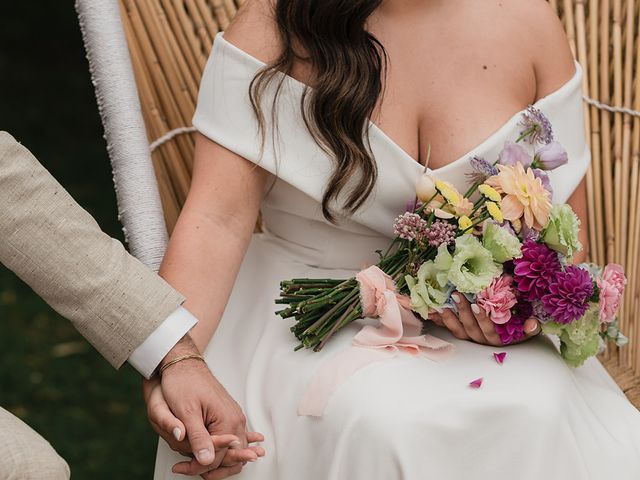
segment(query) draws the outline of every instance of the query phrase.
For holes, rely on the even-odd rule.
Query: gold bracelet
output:
[[[165,364],[161,367],[158,373],[160,375],[169,367],[179,362],[190,359],[197,359],[202,361],[206,363],[206,362],[203,356],[199,354],[186,354],[188,355],[183,355],[175,358],[171,360]]]

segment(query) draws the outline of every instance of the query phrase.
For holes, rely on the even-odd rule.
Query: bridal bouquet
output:
[[[622,267],[613,263],[602,268],[592,264],[572,265],[572,255],[582,249],[578,236],[580,222],[568,204],[552,204],[552,190],[547,172],[567,163],[567,152],[554,138],[550,121],[538,110],[531,106],[522,114],[520,134],[514,142],[507,142],[494,164],[478,156],[470,160],[469,188],[463,195],[451,184],[426,173],[417,181],[416,198],[394,222],[395,238],[385,253],[379,251],[379,263],[372,268],[384,275],[386,288],[414,313],[427,320],[434,311],[456,307],[449,297],[455,289],[483,309],[492,320],[504,345],[524,339],[524,321],[532,317],[541,322],[543,333],[559,337],[561,355],[569,365],[578,366],[601,349],[607,337],[622,346],[627,340],[618,330],[615,318],[626,282]],[[361,274],[349,279],[294,279],[281,282],[281,297],[275,301],[288,306],[277,313],[284,318],[296,318],[291,330],[301,343],[296,349],[306,347],[319,351],[337,331],[357,318],[381,315],[382,304],[371,308],[371,299],[364,299]]]

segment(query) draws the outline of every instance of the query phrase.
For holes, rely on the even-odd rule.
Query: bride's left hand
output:
[[[464,295],[455,291],[452,295],[452,299],[456,302],[459,313],[457,314],[452,310],[448,308],[442,309],[442,313],[434,313],[429,315],[429,318],[436,324],[450,330],[456,338],[464,340],[470,340],[480,344],[495,346],[502,346],[504,345],[495,329],[495,325],[491,320],[484,310],[475,304],[470,304],[467,300]],[[525,337],[520,341],[525,341],[539,334],[541,330],[539,323],[536,319],[530,318],[525,321],[524,327]]]

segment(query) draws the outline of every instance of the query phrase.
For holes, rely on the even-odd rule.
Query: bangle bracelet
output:
[[[175,364],[185,360],[191,359],[195,359],[200,360],[206,363],[206,362],[203,356],[199,354],[186,354],[188,355],[183,355],[175,358],[171,360],[165,364],[161,367],[158,373],[160,375],[169,367]]]

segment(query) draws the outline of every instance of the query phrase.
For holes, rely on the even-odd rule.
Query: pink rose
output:
[[[623,267],[617,264],[609,264],[602,270],[601,274],[596,280],[598,286],[600,291],[600,321],[608,323],[613,321],[620,305],[622,295],[624,291],[627,280],[625,276]]]
[[[506,324],[511,318],[511,308],[516,305],[517,301],[515,293],[511,286],[513,282],[513,278],[508,275],[504,275],[494,280],[491,285],[477,294],[475,303],[483,309],[495,324]]]

